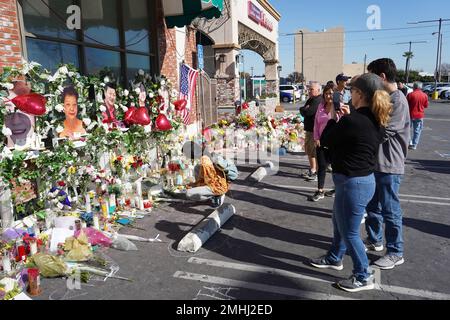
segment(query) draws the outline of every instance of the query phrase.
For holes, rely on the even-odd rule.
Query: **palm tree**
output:
[[[414,56],[413,52],[412,51],[408,51],[403,54],[403,58],[404,56],[406,59],[406,70],[405,68],[406,76],[406,83],[410,82],[409,81],[409,73],[410,61]]]

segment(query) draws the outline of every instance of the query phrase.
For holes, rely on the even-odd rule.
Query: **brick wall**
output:
[[[186,35],[185,58],[185,63],[195,69],[197,68],[197,58],[196,39],[195,32],[192,28],[187,28]],[[198,116],[198,104],[197,95],[194,93],[191,109],[191,124],[195,123],[200,120]],[[199,81],[197,81],[197,87],[199,87]]]
[[[14,0],[0,0],[0,68],[7,66],[19,66],[22,61],[22,56],[20,31],[17,12],[16,1]]]
[[[167,29],[166,27],[163,10],[162,4],[162,0],[157,2],[157,14],[158,28],[157,32],[158,40],[159,67],[161,75],[164,75],[174,83],[176,88],[178,89],[178,79],[176,47],[176,36],[175,29]]]

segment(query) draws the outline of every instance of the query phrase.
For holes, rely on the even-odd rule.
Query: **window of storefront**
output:
[[[156,67],[156,34],[155,11],[156,1],[152,0],[20,0],[23,14],[23,21],[25,29],[28,59],[42,64],[45,68],[55,71],[60,63],[71,63],[81,70],[85,74],[95,74],[112,71],[123,84],[134,78],[139,69],[152,73],[159,73]],[[78,5],[81,9],[81,29],[71,31],[67,25],[67,21],[71,14],[67,12],[67,8],[72,5]]]

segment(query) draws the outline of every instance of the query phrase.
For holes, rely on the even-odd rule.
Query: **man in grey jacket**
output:
[[[383,78],[386,90],[391,96],[393,107],[390,122],[385,130],[384,141],[380,146],[377,168],[375,173],[377,186],[375,195],[367,208],[366,230],[368,234],[366,242],[367,249],[373,251],[383,251],[383,222],[385,223],[386,255],[375,262],[374,265],[384,270],[392,269],[396,266],[403,264],[404,260],[403,256],[404,252],[402,230],[402,211],[399,198],[399,191],[405,170],[405,165],[410,137],[410,119],[408,103],[405,96],[398,88],[396,83],[397,69],[394,62],[388,58],[382,58],[369,64],[368,71],[376,74]]]

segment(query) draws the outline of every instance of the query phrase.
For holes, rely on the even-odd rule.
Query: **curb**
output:
[[[177,250],[183,252],[187,252],[194,253],[198,251],[208,239],[214,235],[236,212],[236,210],[234,206],[230,204],[226,204],[220,208],[216,210],[209,216],[202,221],[189,233],[182,239],[178,245]]]

